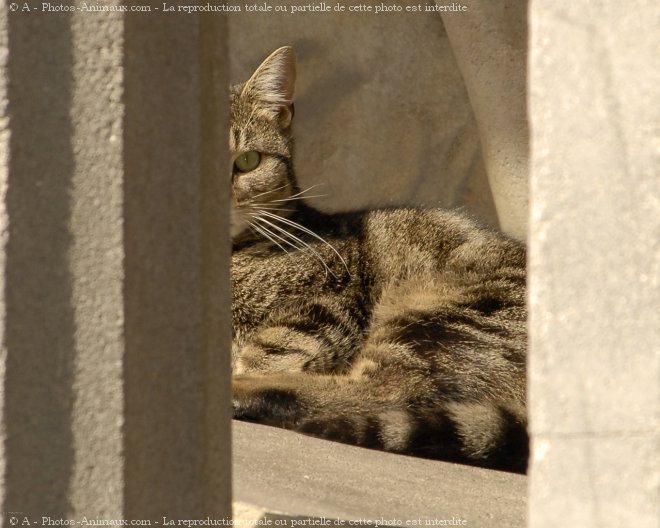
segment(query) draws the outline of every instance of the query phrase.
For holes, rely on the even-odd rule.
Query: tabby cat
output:
[[[525,394],[526,319],[525,298],[525,249],[520,243],[482,227],[455,212],[401,208],[326,215],[308,206],[294,176],[292,122],[296,56],[290,46],[273,51],[247,82],[231,88],[230,150],[232,162],[231,232],[232,236],[233,395],[234,417],[282,427],[330,439],[391,451],[516,470],[525,469],[527,454]]]

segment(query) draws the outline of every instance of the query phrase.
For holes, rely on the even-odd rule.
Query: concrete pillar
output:
[[[652,0],[624,4],[612,1],[585,2],[533,0],[530,7],[529,101],[532,137],[529,258],[531,333],[529,401],[531,414],[532,449],[529,523],[534,528],[562,525],[601,528],[625,526],[656,528],[660,515],[660,311],[660,201],[658,141],[660,68],[658,64],[660,5]]]
[[[461,3],[468,9],[460,12],[440,12],[458,66],[462,74],[476,120],[486,169],[501,229],[513,237],[524,240],[527,234],[529,155],[529,133],[527,123],[526,82],[527,42],[527,2],[519,0],[473,0]],[[437,2],[439,6],[447,2]]]
[[[12,11],[0,5],[0,154],[0,252],[1,310],[1,492],[2,510],[37,520],[46,515],[55,518],[143,519],[219,517],[230,516],[229,389],[229,259],[225,138],[227,73],[223,16],[65,12],[55,13]]]

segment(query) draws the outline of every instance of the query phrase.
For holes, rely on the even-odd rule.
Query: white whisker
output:
[[[338,251],[328,242],[320,236],[309,229],[287,218],[282,217],[266,211],[262,211],[264,215],[275,220],[283,223],[301,231],[315,238],[325,244],[338,256],[345,268],[350,274],[350,271],[344,259]]]
[[[320,183],[311,186],[291,196],[291,197],[295,197],[303,194],[310,191],[315,188],[320,186],[324,185],[324,183]]]
[[[290,186],[290,185],[289,181],[283,185],[267,191],[258,194],[251,197],[250,198],[248,203],[252,203],[254,199],[264,195],[272,193]]]
[[[268,228],[268,224],[264,224],[263,222],[267,222],[266,220],[255,217],[255,220],[263,223],[259,227],[253,222],[250,223],[264,232],[276,238],[285,244],[292,248],[296,250],[301,250],[305,248],[298,246],[294,244],[289,240],[282,237],[276,233],[275,233]],[[272,241],[276,243],[275,241],[269,238]]]
[[[260,222],[263,229],[272,228],[276,230],[280,233],[289,238],[284,238],[281,236],[274,233],[268,229],[268,231],[279,239],[297,250],[308,250],[314,253],[317,257],[323,261],[321,255],[304,241],[277,225],[264,218],[259,217],[255,217],[256,221]],[[299,246],[292,243],[291,240],[300,244]]]
[[[286,248],[279,243],[275,238],[277,238],[282,241],[295,248],[295,249],[299,249],[290,243],[263,227],[258,226],[254,223],[250,223],[249,225],[251,229],[265,237],[267,239],[275,244],[286,253],[288,254],[289,252]]]
[[[255,220],[265,224],[281,233],[283,235],[302,245],[296,249],[302,250],[304,248],[312,252],[322,264],[326,270],[326,278],[329,272],[333,277],[338,278],[329,267],[321,255],[314,248],[304,241],[281,227],[261,217],[255,216]]]
[[[257,211],[264,210],[280,212],[280,211],[287,212],[295,212],[295,210],[293,209],[288,209],[282,208],[275,206],[272,207],[266,206],[262,204],[251,204],[253,205],[249,205],[249,209],[253,211]]]
[[[321,195],[310,195],[292,198],[290,197],[288,198],[271,200],[270,202],[286,202],[290,201],[307,199],[312,198],[316,198],[329,196],[327,194],[323,194]]]
[[[324,183],[320,183],[311,186],[294,194],[287,198],[281,199],[284,200],[288,200],[293,199],[300,196],[302,198],[310,197],[308,196],[302,197],[303,194],[308,192],[317,187],[318,187],[325,184]],[[322,196],[324,195],[319,195]]]

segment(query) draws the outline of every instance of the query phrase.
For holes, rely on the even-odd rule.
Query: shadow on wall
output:
[[[73,240],[68,226],[72,207],[70,194],[74,162],[70,108],[72,96],[72,49],[69,13],[55,13],[44,19],[32,17],[9,17],[9,36],[12,40],[13,52],[9,61],[9,98],[12,102],[10,146],[12,170],[8,171],[7,212],[10,219],[6,267],[6,341],[7,357],[5,417],[2,424],[6,426],[6,481],[13,484],[6,487],[5,503],[20,511],[47,511],[54,516],[64,516],[71,510],[70,497],[65,483],[70,480],[74,457],[72,427],[74,348],[73,338],[75,330],[69,250]],[[34,79],[48,79],[48,83],[34,82]],[[42,117],[37,123],[32,118],[35,114]]]

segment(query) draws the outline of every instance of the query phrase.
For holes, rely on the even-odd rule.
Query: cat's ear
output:
[[[296,72],[296,58],[294,49],[288,45],[278,49],[268,56],[244,85],[242,93],[251,95],[258,101],[262,109],[280,121],[281,126],[288,127],[293,116],[293,103]]]

